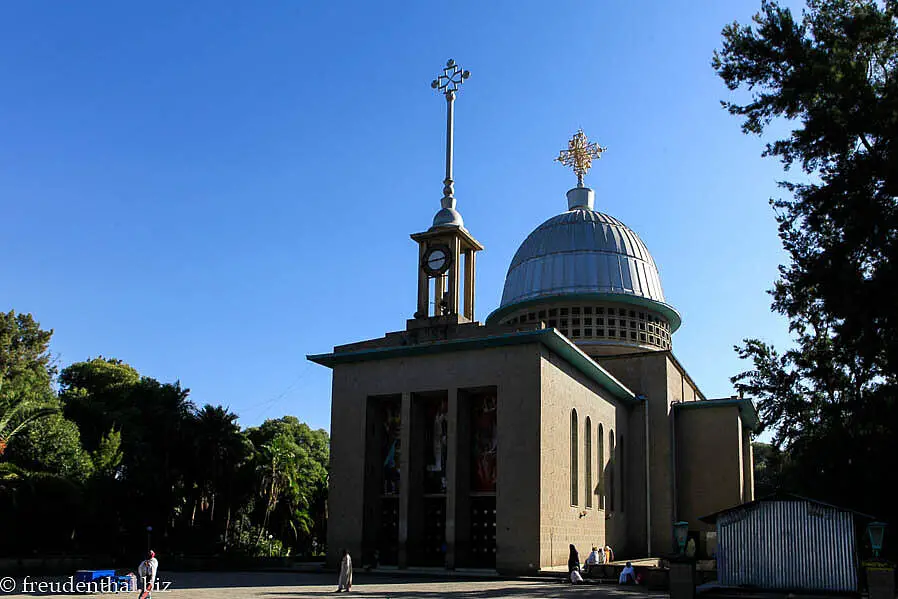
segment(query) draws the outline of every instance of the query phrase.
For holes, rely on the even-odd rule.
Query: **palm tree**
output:
[[[262,482],[262,495],[267,501],[263,523],[260,529],[257,543],[261,542],[263,534],[268,525],[270,516],[287,490],[295,493],[298,489],[295,464],[296,447],[290,438],[284,434],[277,434],[271,442],[261,447],[261,455],[262,461],[259,466]]]
[[[55,403],[28,390],[19,392],[9,389],[8,384],[5,388],[2,376],[0,376],[0,456],[2,456],[10,440],[32,422],[38,419],[49,415],[58,411],[58,407]],[[27,389],[29,385],[23,385]]]
[[[194,506],[191,513],[190,526],[195,526],[195,515],[198,507],[209,515],[207,519],[216,533],[222,533],[225,546],[228,542],[232,512],[241,495],[237,479],[238,473],[252,452],[251,446],[237,423],[238,416],[224,407],[206,404],[192,419],[190,433],[193,441],[194,461],[192,468],[193,500]],[[220,523],[224,512],[224,525]]]

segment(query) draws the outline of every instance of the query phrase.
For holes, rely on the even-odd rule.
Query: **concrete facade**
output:
[[[717,405],[703,406],[699,409],[680,408],[675,413],[678,452],[677,456],[679,480],[678,499],[678,516],[692,524],[691,529],[703,532],[713,532],[713,526],[699,521],[700,517],[754,500],[753,483],[753,460],[750,438],[751,423],[747,422],[740,409],[740,404],[724,400]]]
[[[619,463],[612,462],[609,450],[604,452],[603,463],[599,463],[599,430],[601,426],[605,448],[609,433],[621,433],[618,423],[627,423],[627,409],[594,382],[587,379],[550,352],[543,349],[540,367],[541,378],[540,507],[538,515],[540,524],[540,567],[566,565],[571,542],[585,552],[588,547],[608,543],[616,548],[626,542],[626,531],[623,513],[616,519],[605,519],[611,512],[607,511],[608,499],[601,500],[600,477],[614,476],[620,481]],[[579,446],[574,449],[577,453],[577,499],[572,498],[572,466],[571,452],[572,418],[576,411]],[[586,430],[590,431],[591,451],[586,451]],[[587,467],[592,474],[591,483],[587,488]],[[614,492],[620,494],[618,484]]]
[[[395,541],[397,566],[432,565],[421,561],[428,550],[427,519],[439,518],[446,540],[440,564],[449,568],[486,566],[510,574],[566,564],[569,543],[578,547],[583,559],[591,546],[610,544],[619,558],[665,555],[673,550],[671,523],[685,518],[698,533],[707,529],[697,517],[732,506],[752,496],[750,437],[745,401],[705,399],[670,351],[657,351],[591,358],[554,329],[494,327],[471,323],[444,323],[431,319],[429,326],[339,348],[333,353],[309,358],[333,368],[332,433],[328,545],[332,562],[344,547],[362,564],[369,562],[375,549],[383,552],[382,506],[391,501],[399,515]],[[484,392],[495,394],[498,444],[495,494],[470,492],[470,401]],[[434,401],[446,401],[448,426],[445,494],[423,493],[425,406]],[[378,426],[384,404],[401,406],[401,478],[397,498],[383,498],[381,491]],[[477,531],[471,519],[472,506],[491,505],[494,496],[495,555],[490,559],[471,553]],[[445,507],[445,515],[425,514],[425,502]],[[683,409],[688,403],[704,409]]]

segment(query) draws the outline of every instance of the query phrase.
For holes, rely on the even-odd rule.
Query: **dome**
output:
[[[566,299],[602,299],[651,309],[666,318],[673,332],[680,325],[680,318],[676,311],[665,302],[658,270],[650,253],[636,233],[612,216],[593,210],[591,201],[576,202],[569,192],[572,209],[546,220],[528,236],[518,249],[508,270],[500,307],[488,317],[488,322],[498,321],[523,305]]]

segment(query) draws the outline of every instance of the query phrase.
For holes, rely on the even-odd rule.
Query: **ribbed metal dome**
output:
[[[578,207],[549,219],[532,232],[519,248],[512,261],[506,278],[501,307],[543,297],[555,297],[564,294],[599,293],[638,296],[664,304],[664,298],[657,268],[645,245],[633,231],[613,217],[584,207]]]

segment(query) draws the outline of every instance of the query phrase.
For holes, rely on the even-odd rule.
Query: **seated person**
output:
[[[619,578],[619,584],[630,584],[628,583],[636,584],[635,571],[630,561],[628,561],[625,567],[622,571]]]
[[[599,555],[597,547],[593,546],[591,552],[587,558],[585,563],[587,576],[591,572],[592,568],[599,564]]]

